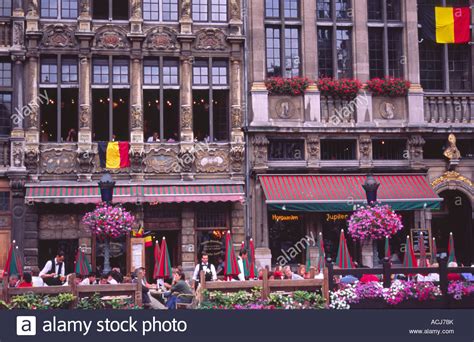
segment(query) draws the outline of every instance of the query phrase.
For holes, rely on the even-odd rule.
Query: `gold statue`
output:
[[[450,160],[457,160],[461,158],[461,154],[459,150],[456,145],[456,138],[454,134],[450,134],[448,138],[449,145],[444,152],[444,156]]]

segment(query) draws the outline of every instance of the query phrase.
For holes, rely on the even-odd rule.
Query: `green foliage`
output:
[[[11,309],[10,305],[9,305],[5,302],[2,300],[0,300],[0,310],[7,310]]]
[[[69,293],[62,293],[60,294],[49,298],[49,304],[51,309],[65,309],[69,308],[76,298],[73,294]]]
[[[78,310],[79,309],[88,310],[97,310],[105,308],[105,303],[103,302],[99,293],[95,293],[90,297],[85,297],[80,299],[77,305]]]
[[[44,296],[36,294],[30,292],[23,295],[12,296],[11,303],[9,307],[13,309],[43,310],[50,309],[66,309],[70,307],[72,303],[75,299],[74,295],[70,293],[61,293],[57,295],[53,296],[46,295]]]

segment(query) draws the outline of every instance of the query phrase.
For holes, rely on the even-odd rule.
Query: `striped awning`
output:
[[[362,204],[366,199],[366,195],[362,185],[366,180],[366,175],[262,175],[260,179],[266,198],[266,202],[272,210],[304,211],[311,212],[346,212],[354,210],[354,204]],[[399,175],[375,175],[374,177],[380,184],[378,191],[378,202],[389,204],[396,210],[439,209],[442,200],[434,191],[424,175],[406,174]]]
[[[183,202],[187,203],[198,202],[225,202],[229,201],[234,202],[244,200],[244,189],[242,184],[224,184],[156,185],[146,185],[115,185],[113,201],[116,203],[144,203],[148,202],[169,203],[178,203]],[[27,186],[25,202],[29,203],[33,202],[46,203],[97,203],[101,201],[100,190],[96,184],[75,185],[42,185],[32,184]]]

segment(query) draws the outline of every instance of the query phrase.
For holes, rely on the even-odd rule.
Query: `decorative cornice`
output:
[[[466,184],[470,187],[474,186],[473,185],[472,181],[466,177],[455,171],[448,171],[430,183],[433,188],[443,183],[453,181],[457,181],[462,182]]]

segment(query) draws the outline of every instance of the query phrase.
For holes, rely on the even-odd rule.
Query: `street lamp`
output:
[[[365,189],[367,201],[370,206],[372,206],[376,203],[377,199],[377,192],[378,188],[380,185],[380,183],[376,181],[372,174],[368,174],[364,183],[362,186]]]
[[[113,198],[113,192],[115,185],[115,181],[114,181],[109,173],[105,173],[101,178],[101,179],[98,184],[100,189],[102,201],[109,204],[112,202]]]

